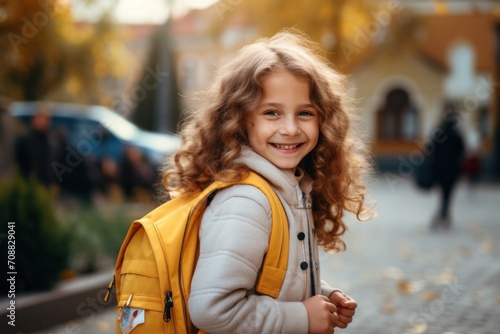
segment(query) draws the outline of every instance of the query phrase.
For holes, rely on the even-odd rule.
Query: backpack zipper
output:
[[[105,303],[108,302],[109,298],[111,294],[112,288],[114,287],[115,283],[115,275],[113,275],[113,277],[109,284],[108,285],[107,290],[104,296],[103,295],[103,300]]]
[[[172,309],[174,305],[172,296],[172,292],[171,290],[167,290],[165,296],[164,303],[164,307],[163,318],[164,322],[169,322],[172,320],[172,316],[171,309]],[[162,250],[164,260],[165,259],[166,259],[166,254],[163,243],[161,240],[161,237],[157,228],[156,225],[153,224],[158,240],[159,239]],[[169,277],[168,272],[168,264],[166,260],[165,260],[167,275],[165,276]],[[175,332],[177,332],[176,327],[175,318],[173,323],[174,331]],[[167,287],[171,287],[171,283],[169,280],[167,283]]]
[[[166,322],[170,322],[172,318],[171,313],[171,308],[173,308],[173,306],[172,291],[168,290],[164,301],[165,306],[164,310],[163,319]],[[110,282],[107,288],[106,294],[102,297],[104,302],[108,302],[113,287],[114,287],[116,280],[114,275],[113,274],[113,278]],[[128,299],[124,306],[125,307],[127,307],[130,302],[133,295],[134,294],[131,294]]]
[[[172,318],[171,315],[171,308],[173,308],[173,302],[172,295],[172,291],[168,290],[166,294],[165,301],[164,299],[165,306],[164,310],[163,319],[165,322],[170,322]]]

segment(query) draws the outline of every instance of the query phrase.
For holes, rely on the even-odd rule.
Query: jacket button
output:
[[[303,240],[305,239],[305,233],[303,232],[301,232],[297,234],[298,239],[302,241]]]
[[[300,263],[300,266],[302,270],[306,270],[308,267],[308,263],[305,261],[304,261]]]

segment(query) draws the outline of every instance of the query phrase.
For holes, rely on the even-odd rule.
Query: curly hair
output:
[[[248,171],[248,167],[233,161],[241,154],[241,146],[249,144],[245,125],[246,113],[256,107],[262,95],[262,82],[265,75],[273,71],[287,71],[308,81],[310,88],[310,101],[319,112],[320,135],[317,146],[298,164],[313,181],[312,197],[314,222],[320,244],[327,251],[345,250],[345,244],[341,239],[347,228],[343,218],[346,211],[355,214],[359,220],[367,220],[371,215],[371,210],[365,203],[366,187],[363,180],[370,168],[365,147],[353,131],[353,102],[345,77],[334,70],[329,62],[320,55],[321,48],[300,32],[287,30],[243,47],[233,56],[225,61],[219,69],[212,83],[198,95],[199,104],[188,112],[180,132],[182,145],[179,150],[163,168],[163,185],[169,192],[177,195],[196,192],[206,187],[215,180],[229,181],[243,178]]]

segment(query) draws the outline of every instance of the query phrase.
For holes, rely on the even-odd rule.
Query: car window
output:
[[[54,116],[52,120],[52,129],[62,129],[71,133],[73,140],[75,141],[93,136],[96,138],[103,138],[110,133],[96,121],[79,118],[58,116]]]
[[[73,133],[76,131],[76,124],[75,119],[66,117],[57,116],[53,116],[52,119],[52,128],[55,129],[63,129],[66,131]]]
[[[82,136],[87,137],[91,135],[95,135],[97,139],[97,137],[104,137],[109,134],[108,132],[102,125],[95,121],[83,119],[76,119],[75,122],[75,131],[80,137]]]
[[[110,157],[118,162],[122,160],[123,143],[99,123],[97,121],[80,118],[57,116],[53,118],[53,130],[58,133],[65,134],[68,144],[74,148],[81,156],[89,156],[97,160],[100,160],[105,157]]]

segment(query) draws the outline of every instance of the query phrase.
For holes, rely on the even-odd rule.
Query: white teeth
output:
[[[286,145],[274,144],[278,149],[289,150],[293,149],[299,146],[298,144],[296,145]]]

